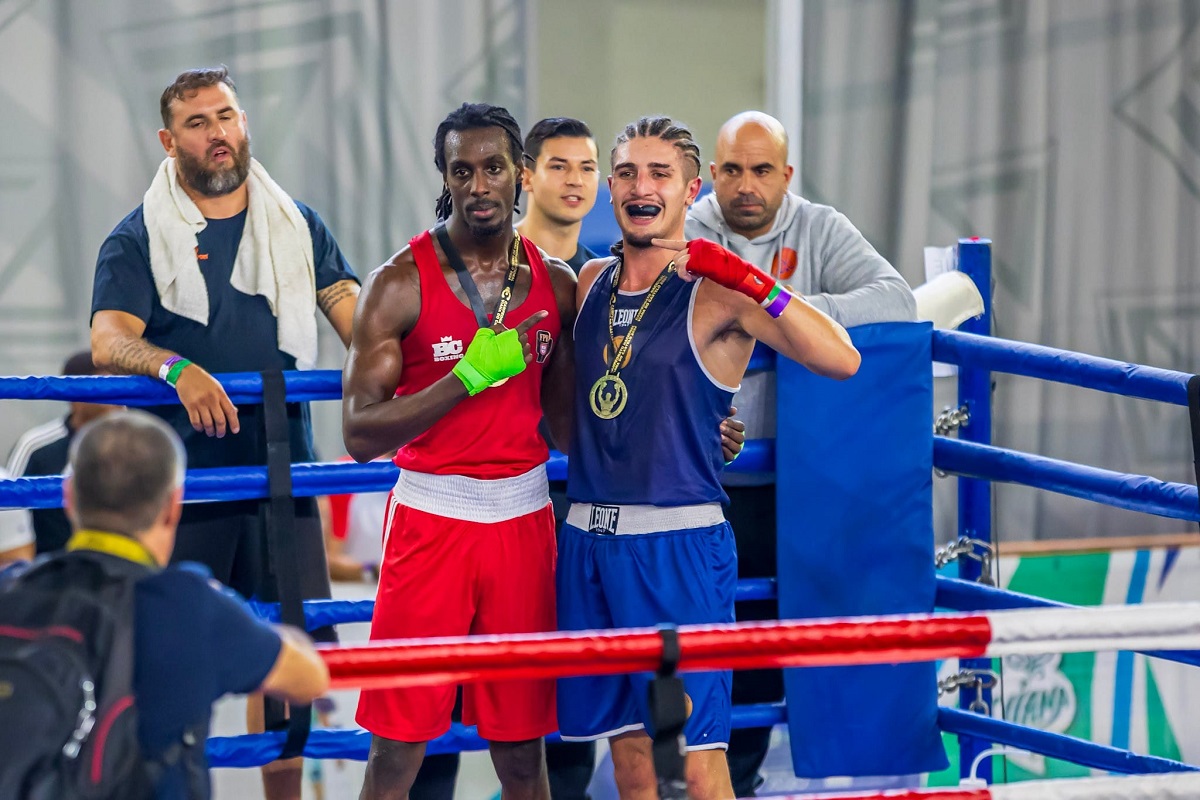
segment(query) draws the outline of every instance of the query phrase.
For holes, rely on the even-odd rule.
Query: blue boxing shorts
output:
[[[670,508],[574,503],[561,530],[556,578],[558,625],[564,631],[654,626],[664,623],[687,624],[733,623],[737,579],[736,548],[732,529],[724,519],[719,504]],[[589,741],[643,729],[652,735],[646,690],[653,673],[560,678],[558,686],[558,722],[564,741]],[[731,724],[731,671],[681,673],[693,710],[684,729],[688,750],[727,749]]]

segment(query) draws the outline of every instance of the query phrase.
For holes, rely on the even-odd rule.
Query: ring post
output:
[[[962,440],[990,446],[992,433],[991,374],[987,369],[961,365],[958,374],[958,402],[968,410],[968,423],[958,429],[958,436]],[[992,335],[991,240],[974,237],[960,239],[958,243],[958,269],[974,281],[984,300],[984,314],[963,323],[960,330],[986,336]],[[990,481],[970,478],[958,478],[958,536],[972,542],[992,543],[992,502]],[[990,746],[990,742],[973,736],[959,736],[959,757],[960,777],[968,778],[975,758]],[[960,578],[967,581],[990,581],[990,576],[981,576],[981,564],[991,562],[981,545],[972,544],[980,558],[959,558]],[[972,711],[982,703],[990,710],[992,700],[990,688],[977,688],[978,684],[959,690],[959,708]],[[989,659],[963,659],[959,669],[988,671],[993,667]],[[992,783],[991,760],[984,758],[975,776]]]

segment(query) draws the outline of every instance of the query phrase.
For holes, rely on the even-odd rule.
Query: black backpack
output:
[[[146,566],[100,552],[78,550],[37,561],[26,572],[0,585],[0,754],[0,798],[27,800],[138,800],[151,796],[160,768],[143,760],[138,740],[137,711],[133,696],[135,583],[150,572]]]

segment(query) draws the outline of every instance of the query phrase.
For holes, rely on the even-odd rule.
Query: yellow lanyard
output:
[[[90,550],[104,553],[155,568],[160,566],[145,546],[134,538],[125,535],[95,530],[82,529],[75,532],[66,545],[67,551],[82,550]]]

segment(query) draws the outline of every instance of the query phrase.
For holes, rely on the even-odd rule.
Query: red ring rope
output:
[[[659,667],[662,651],[661,638],[655,629],[623,632],[585,632],[382,642],[356,647],[327,648],[320,651],[330,670],[334,689],[432,685],[487,680],[525,679],[651,671]],[[682,655],[679,668],[688,671],[926,661],[939,658],[984,656],[992,637],[990,618],[980,615],[941,615],[936,617],[902,618],[856,621],[747,623],[723,626],[681,626],[679,632]]]

